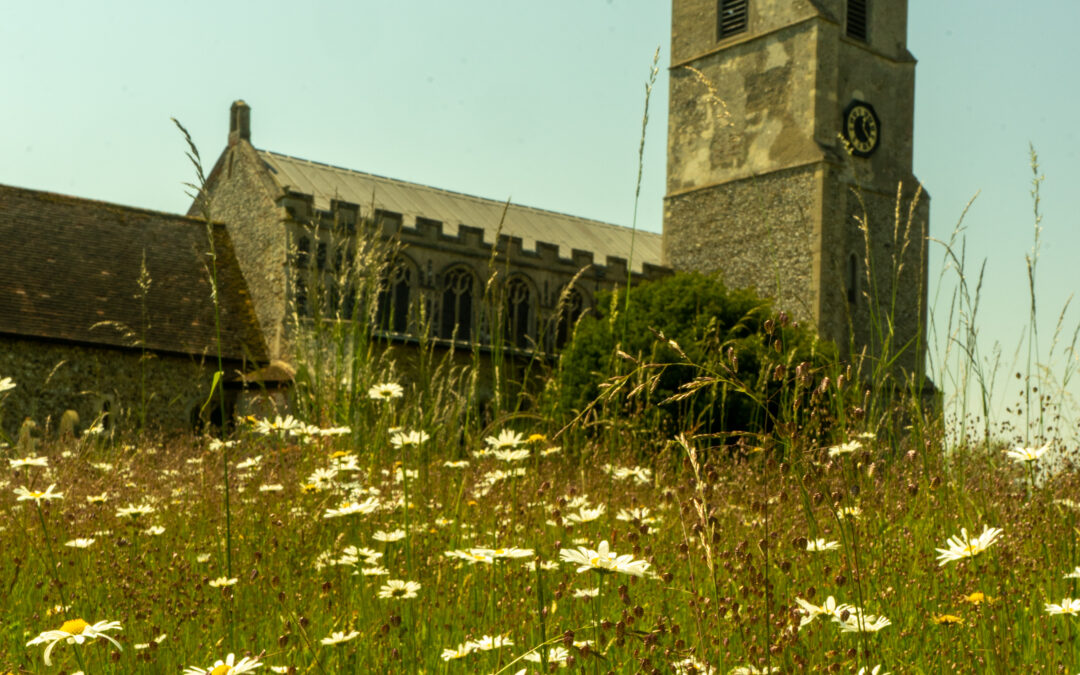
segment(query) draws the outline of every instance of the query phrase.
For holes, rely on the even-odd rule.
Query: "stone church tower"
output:
[[[907,0],[673,0],[667,187],[664,216],[663,263],[676,268],[719,272],[730,287],[752,286],[798,319],[815,323],[821,335],[835,341],[843,353],[891,354],[906,372],[922,373],[926,307],[926,238],[930,202],[911,172],[915,60],[906,47]]]

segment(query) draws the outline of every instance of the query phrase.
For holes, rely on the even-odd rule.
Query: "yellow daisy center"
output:
[[[82,619],[72,619],[64,622],[61,627],[60,630],[74,636],[80,634],[90,625]]]
[[[226,664],[222,664],[210,670],[208,675],[225,675],[231,671],[232,667]]]

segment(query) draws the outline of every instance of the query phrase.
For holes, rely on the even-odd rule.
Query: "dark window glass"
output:
[[[377,299],[376,320],[376,325],[382,330],[404,333],[408,328],[411,282],[411,270],[405,261],[399,259],[391,265],[386,277],[382,281]]]
[[[297,253],[296,262],[298,267],[305,268],[308,266],[310,258],[311,242],[307,236],[299,238],[297,242]]]
[[[555,341],[557,349],[563,347],[569,340],[573,333],[574,327],[583,312],[584,302],[582,295],[576,288],[569,288],[560,297],[557,318]]]
[[[847,294],[848,298],[848,302],[852,305],[856,303],[858,291],[858,263],[856,254],[852,253],[849,257],[848,264]]]
[[[455,268],[446,273],[442,298],[439,336],[446,339],[454,339],[468,341],[472,339],[474,280],[471,271],[466,268]]]
[[[529,285],[523,278],[513,278],[507,283],[506,314],[505,319],[507,340],[513,346],[524,349],[531,347],[530,332],[530,326],[532,301]]]
[[[294,279],[294,308],[297,315],[303,317],[308,315],[308,307],[306,281],[303,275],[303,272],[299,272]]]

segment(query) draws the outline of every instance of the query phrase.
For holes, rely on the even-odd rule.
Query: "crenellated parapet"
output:
[[[383,283],[385,290],[376,320],[391,333],[414,334],[418,329],[417,306],[423,306],[431,325],[425,329],[446,340],[489,342],[496,331],[494,323],[502,323],[517,346],[526,350],[543,339],[547,348],[567,339],[573,322],[593,305],[596,292],[667,275],[671,270],[651,262],[635,263],[633,273],[628,258],[608,254],[599,262],[594,251],[564,246],[552,241],[534,240],[463,223],[447,225],[444,221],[418,214],[404,214],[384,209],[373,209],[342,199],[329,199],[328,208],[317,208],[317,196],[285,187],[279,200],[283,221],[293,240],[294,264],[302,267],[313,266],[330,277],[340,271],[333,265],[342,258],[334,251],[358,236],[374,236],[400,245]],[[298,287],[306,293],[303,281]]]
[[[349,201],[336,199],[331,200],[329,209],[315,209],[315,195],[287,189],[278,201],[288,220],[294,223],[313,224],[324,233],[324,238],[331,232],[356,233],[358,224],[367,217],[367,232],[378,230],[381,237],[397,239],[417,257],[423,257],[423,251],[437,253],[442,257],[451,253],[460,261],[481,261],[485,264],[494,258],[499,264],[508,263],[513,271],[523,273],[542,273],[573,276],[582,271],[581,278],[612,286],[626,283],[631,271],[629,261],[622,256],[606,255],[603,263],[597,262],[594,251],[572,248],[568,250],[556,243],[536,239],[529,248],[522,237],[500,233],[493,239],[484,228],[459,223],[448,233],[443,221],[419,215],[411,216],[379,209],[369,216],[371,209]],[[651,262],[636,262],[642,269],[633,273],[633,282],[659,278],[671,273],[671,269]]]

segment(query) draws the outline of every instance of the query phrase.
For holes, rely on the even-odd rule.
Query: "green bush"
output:
[[[571,417],[586,409],[602,393],[604,383],[628,374],[620,392],[609,401],[638,419],[665,431],[692,429],[702,432],[763,431],[781,403],[778,397],[800,363],[806,363],[815,369],[829,361],[834,349],[819,342],[810,329],[791,323],[786,316],[774,314],[770,300],[762,299],[749,289],[729,290],[718,278],[694,272],[679,273],[633,287],[628,308],[624,290],[597,294],[594,312],[584,316],[562,354],[554,390],[560,410]],[[712,378],[710,383],[684,398],[671,399],[698,377]],[[619,350],[634,360],[617,356]],[[667,340],[674,341],[682,350],[674,348]]]

